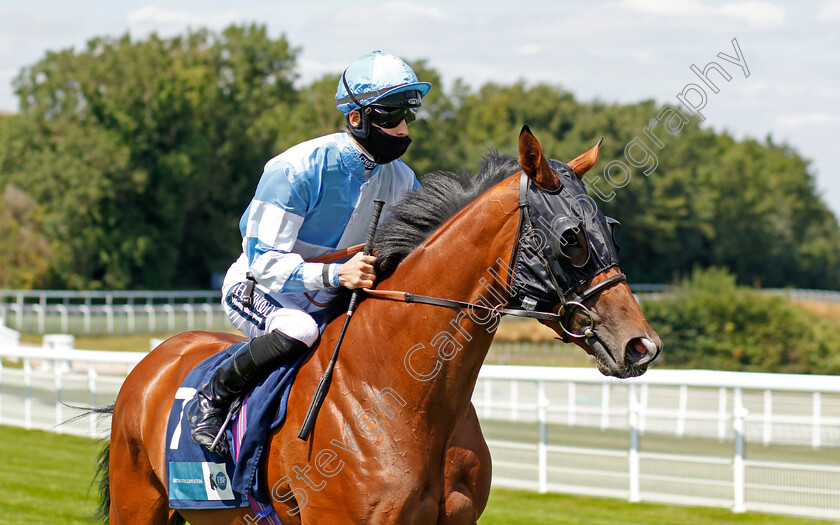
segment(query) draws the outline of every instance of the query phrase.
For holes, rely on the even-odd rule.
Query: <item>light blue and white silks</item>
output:
[[[364,242],[375,199],[382,198],[386,201],[381,220],[386,221],[390,207],[408,191],[419,186],[413,171],[400,159],[384,165],[375,165],[347,133],[336,133],[302,143],[271,159],[266,165],[253,199],[240,220],[243,253],[227,272],[223,286],[223,304],[234,325],[250,338],[278,329],[310,345],[316,340],[324,322],[310,318],[321,310],[303,296],[304,291],[321,303],[327,298],[324,289],[338,285],[338,264],[330,264],[325,273],[323,264],[303,262],[308,259]],[[262,308],[246,309],[236,300],[249,269],[257,282]],[[331,286],[324,283],[325,274]]]

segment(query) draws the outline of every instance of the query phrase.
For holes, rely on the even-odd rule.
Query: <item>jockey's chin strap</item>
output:
[[[560,300],[561,305],[557,313],[508,308],[502,306],[490,307],[481,304],[410,293],[402,291],[380,290],[364,288],[364,292],[373,298],[410,303],[417,303],[450,308],[491,311],[499,315],[507,315],[557,322],[563,331],[563,342],[569,342],[571,338],[584,338],[589,343],[588,339],[595,336],[593,314],[583,303],[607,288],[626,280],[625,273],[618,273],[588,288],[579,294],[572,292],[567,299],[550,268],[549,264],[541,250],[535,250]],[[531,236],[534,231],[527,205],[527,191],[529,180],[526,174],[522,171],[520,181],[519,203],[520,213],[520,222],[514,252],[514,259],[518,251],[521,238],[524,230]],[[588,324],[581,333],[574,333],[567,328],[573,314],[576,309],[582,309],[589,319]]]

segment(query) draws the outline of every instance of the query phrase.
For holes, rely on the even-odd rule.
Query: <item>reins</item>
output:
[[[352,315],[356,307],[360,290],[372,297],[370,298],[451,308],[490,311],[498,315],[509,315],[557,322],[563,331],[562,341],[570,343],[570,338],[582,338],[587,345],[594,349],[596,344],[602,344],[594,330],[595,323],[593,313],[582,303],[610,286],[626,280],[625,273],[618,273],[588,288],[580,294],[572,294],[572,299],[568,300],[559,285],[541,249],[534,250],[549,277],[560,301],[561,306],[557,313],[503,307],[501,303],[494,307],[463,301],[416,294],[395,290],[355,289],[332,356],[318,385],[298,436],[300,439],[307,440],[313,428],[319,411],[328,390],[340,346]],[[510,268],[514,269],[520,249],[520,243],[523,232],[533,236],[535,232],[528,209],[527,192],[530,180],[523,170],[520,177],[519,199],[520,219],[511,260]],[[367,255],[372,252],[373,238],[384,201],[376,199],[364,251]],[[577,309],[582,309],[588,317],[589,323],[580,334],[572,332],[567,328],[571,315]],[[321,262],[331,257],[343,258],[350,249],[321,256]],[[307,298],[316,305],[320,305],[307,294]],[[508,276],[508,287],[513,276],[511,272]]]
[[[499,307],[490,307],[476,303],[416,294],[404,291],[386,290],[380,290],[364,288],[363,291],[375,299],[382,299],[401,302],[410,303],[426,304],[436,306],[462,309],[466,308],[487,311],[492,311],[502,315],[510,315],[531,318],[548,321],[561,321],[563,316],[558,313],[542,312],[520,309],[514,309]]]
[[[499,315],[505,315],[557,322],[563,330],[563,341],[568,342],[568,337],[589,339],[594,336],[594,318],[591,311],[582,303],[605,289],[626,280],[625,273],[618,273],[588,288],[579,294],[573,293],[571,299],[567,299],[550,269],[549,264],[540,250],[534,250],[545,269],[560,300],[561,306],[557,313],[503,307],[500,305],[493,307],[471,302],[436,297],[395,290],[379,290],[366,288],[362,290],[372,298],[402,302],[424,304],[449,308],[491,311]],[[510,267],[514,267],[515,261],[523,231],[533,234],[534,229],[527,206],[527,190],[530,179],[522,171],[520,181],[519,201],[520,221],[513,256]],[[582,333],[571,332],[567,326],[573,312],[580,307],[588,316],[589,322]]]

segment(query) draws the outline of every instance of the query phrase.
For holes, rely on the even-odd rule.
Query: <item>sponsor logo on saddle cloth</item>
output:
[[[169,462],[169,499],[211,501],[209,500],[223,501],[235,499],[224,463],[202,462]]]

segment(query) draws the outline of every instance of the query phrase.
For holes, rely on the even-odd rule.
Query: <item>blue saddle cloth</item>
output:
[[[229,455],[224,456],[210,452],[191,439],[185,408],[200,387],[206,383],[220,364],[245,343],[240,343],[207,359],[190,371],[177,393],[168,419],[166,446],[167,480],[170,509],[214,509],[249,506],[248,495],[260,502],[270,502],[270,495],[259,482],[258,470],[267,435],[284,421],[288,397],[295,373],[307,354],[300,357],[297,361],[279,367],[257,384],[248,396],[244,420],[229,424],[226,433],[229,449],[234,442],[233,427],[246,428],[237,449],[238,462]]]

